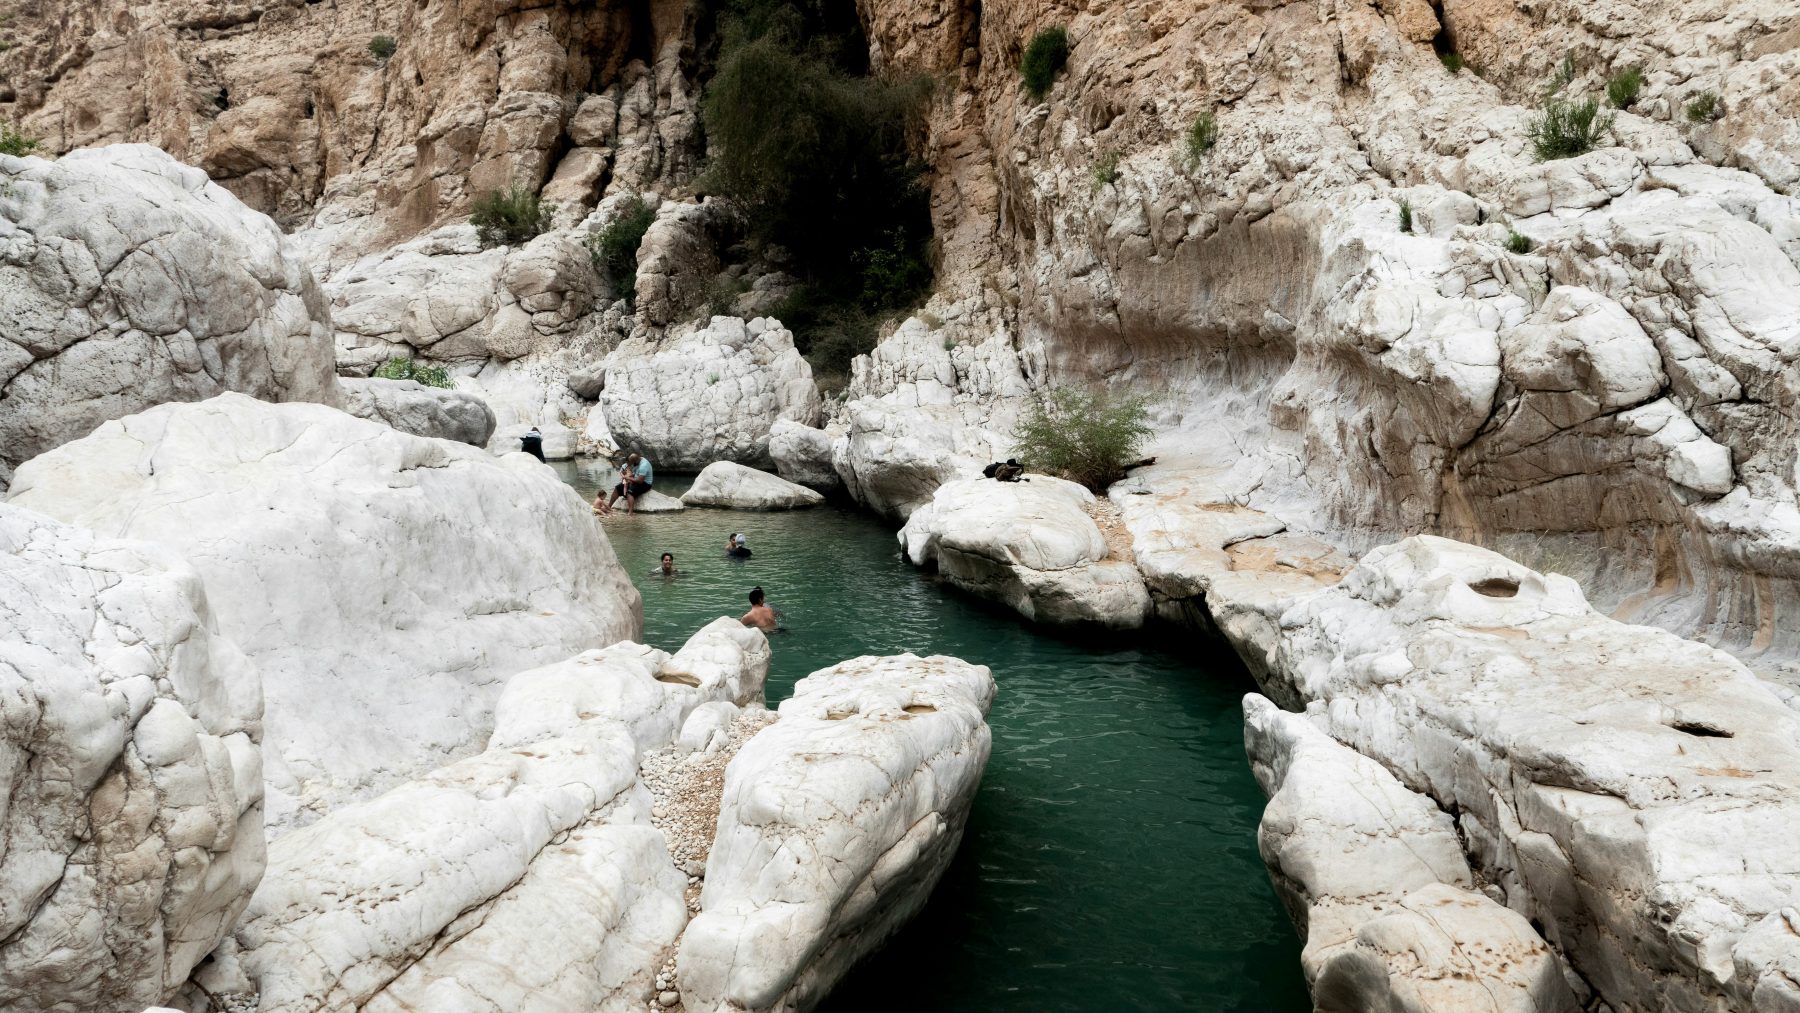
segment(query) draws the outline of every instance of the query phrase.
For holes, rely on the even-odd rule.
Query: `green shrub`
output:
[[[1541,112],[1531,121],[1530,136],[1537,159],[1543,161],[1576,156],[1594,150],[1600,137],[1612,125],[1612,116],[1600,114],[1598,103],[1592,98],[1574,101],[1552,96],[1546,99]]]
[[[1414,231],[1413,210],[1409,200],[1403,199],[1399,203],[1399,231],[1410,234]]]
[[[886,243],[865,248],[853,255],[861,275],[861,299],[864,304],[879,309],[898,309],[908,305],[931,281],[931,269],[928,261],[913,254],[912,246],[903,230],[896,230],[888,234]]]
[[[370,39],[367,46],[368,52],[378,60],[385,61],[391,57],[397,50],[397,40],[391,35],[377,35]]]
[[[1020,69],[1025,89],[1034,101],[1041,100],[1049,91],[1057,74],[1065,65],[1069,50],[1069,42],[1066,30],[1061,26],[1052,26],[1038,32],[1030,41],[1021,60]]]
[[[515,185],[504,191],[491,191],[476,199],[469,220],[476,228],[483,246],[520,245],[549,229],[555,210],[555,204],[542,202],[536,193],[521,185]]]
[[[1464,68],[1464,61],[1462,56],[1455,52],[1441,53],[1439,57],[1443,66],[1450,74],[1455,75]]]
[[[1716,92],[1709,90],[1702,92],[1689,102],[1686,107],[1686,116],[1692,122],[1699,123],[1713,118],[1718,111],[1720,100]]]
[[[423,365],[412,359],[392,358],[372,373],[375,378],[398,380],[413,380],[427,386],[446,389],[454,387],[444,367]]]
[[[1199,114],[1186,135],[1186,152],[1190,163],[1196,163],[1215,146],[1218,134],[1218,126],[1214,111],[1208,110]]]
[[[1525,254],[1531,252],[1535,244],[1530,238],[1513,229],[1509,233],[1505,241],[1505,247],[1507,251],[1516,254]]]
[[[1065,386],[1040,390],[1029,399],[1013,433],[1022,460],[1031,468],[1078,482],[1097,491],[1124,477],[1124,467],[1138,457],[1141,447],[1151,434],[1147,419],[1147,401],[1140,397],[1116,399],[1091,391]]]
[[[607,277],[618,291],[629,301],[634,300],[638,254],[644,237],[655,218],[655,212],[636,195],[623,202],[614,218],[599,231],[591,234],[586,243],[596,271]]]
[[[0,123],[0,153],[17,157],[23,157],[39,151],[42,145],[40,139],[25,134],[9,124]]]
[[[1092,170],[1093,190],[1097,193],[1106,186],[1115,183],[1120,177],[1118,166],[1121,156],[1117,149],[1108,149],[1095,164]]]
[[[1608,100],[1613,107],[1620,109],[1627,109],[1636,102],[1645,78],[1642,68],[1633,66],[1614,75],[1608,80],[1607,89]]]

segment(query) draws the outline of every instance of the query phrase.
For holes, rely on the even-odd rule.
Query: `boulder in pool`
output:
[[[148,540],[173,549],[200,572],[223,633],[245,651],[262,673],[267,694],[264,752],[270,826],[281,829],[480,750],[492,730],[492,707],[506,675],[639,634],[640,598],[583,501],[548,468],[523,454],[500,457],[450,441],[417,437],[319,405],[267,403],[229,393],[199,404],[168,404],[110,423],[19,468],[9,500],[107,535]]]
[[[355,416],[381,422],[412,435],[448,439],[478,447],[486,446],[495,429],[495,416],[484,400],[466,392],[435,388],[410,380],[344,378],[340,381],[346,411]]]
[[[1379,764],[1328,737],[1305,716],[1282,711],[1261,695],[1245,697],[1245,746],[1258,781],[1271,799],[1259,827],[1259,847],[1277,892],[1305,937],[1302,966],[1318,1008],[1392,1011],[1483,1010],[1492,1013],[1573,1013],[1578,1007],[1554,954],[1525,918],[1478,891],[1451,819],[1428,798],[1407,788]]]
[[[221,635],[199,575],[165,548],[101,537],[16,507],[0,504],[0,763],[8,789],[0,820],[6,860],[0,867],[0,1009],[66,1013],[137,1008],[168,999],[165,983],[179,983],[231,928],[265,868],[261,757],[262,683],[241,652]]]
[[[780,477],[823,493],[841,492],[845,486],[834,465],[833,446],[835,440],[844,435],[842,427],[819,429],[786,419],[777,419],[770,430],[770,453]]]
[[[996,688],[990,669],[948,657],[907,655],[853,659],[803,678],[779,709],[779,720],[743,745],[728,768],[698,912],[683,935],[677,960],[683,1004],[689,1009],[763,1011],[813,1008],[855,962],[873,950],[922,907],[956,851],[991,748],[991,735],[985,717]]]
[[[648,493],[636,499],[633,509],[638,514],[658,514],[680,512],[687,508],[682,500],[662,493],[652,488]],[[612,504],[613,516],[625,515],[626,510],[625,499],[621,498]]]
[[[381,1013],[411,1010],[643,1009],[655,993],[653,980],[688,919],[686,881],[653,820],[660,805],[639,775],[645,752],[673,746],[687,718],[701,706],[760,700],[770,654],[762,633],[725,618],[702,629],[675,655],[634,643],[620,643],[512,676],[496,703],[493,737],[483,752],[418,777],[373,800],[348,805],[274,843],[267,876],[236,934],[237,958],[265,1013],[350,1009]]]
[[[1053,625],[1098,625],[1113,628],[1142,627],[1152,608],[1148,591],[1134,563],[1112,556],[1106,539],[1092,515],[1097,499],[1079,484],[1035,474],[1027,482],[1004,483],[989,479],[959,479],[940,486],[926,504],[913,511],[898,537],[905,553],[916,566],[935,565],[942,577],[963,590],[1010,606],[1030,620]]]
[[[699,473],[689,490],[680,499],[687,506],[756,511],[776,511],[816,506],[824,502],[824,497],[816,491],[764,471],[726,461],[711,463]]]

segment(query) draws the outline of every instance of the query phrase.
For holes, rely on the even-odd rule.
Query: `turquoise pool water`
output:
[[[1239,699],[1252,686],[1233,656],[1219,649],[1181,657],[1130,633],[1063,637],[1031,631],[1012,616],[946,590],[900,559],[891,527],[860,512],[829,507],[777,515],[700,510],[606,521],[613,546],[643,593],[647,641],[671,651],[711,618],[744,613],[749,587],[762,585],[789,630],[776,635],[768,695],[771,705],[788,696],[797,678],[851,656],[902,652],[950,654],[992,667],[1000,687],[990,718],[995,746],[960,852],[922,915],[841,984],[823,1009],[836,1013],[876,1010],[947,1011],[1308,1010],[1295,933],[1274,898],[1254,843],[1263,801],[1244,759]],[[555,465],[567,481],[589,496],[608,472],[586,462]],[[755,555],[741,563],[722,556],[726,536],[746,532]],[[671,581],[649,575],[662,551],[673,552],[684,575]],[[678,495],[688,479],[658,475],[660,490]]]

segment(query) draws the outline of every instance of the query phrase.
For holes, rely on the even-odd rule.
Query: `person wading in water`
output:
[[[748,594],[751,609],[742,617],[741,622],[744,626],[758,628],[767,633],[776,631],[779,625],[777,614],[774,609],[765,603],[765,595],[762,587],[756,586]]]

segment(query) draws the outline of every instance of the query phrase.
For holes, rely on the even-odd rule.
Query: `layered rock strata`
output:
[[[163,402],[200,400],[230,390],[269,400],[337,403],[329,310],[296,246],[266,216],[251,210],[201,172],[145,145],[123,145],[76,152],[56,161],[0,155],[0,292],[5,292],[0,326],[0,473],[91,430],[100,424]]]
[[[1072,482],[1034,474],[1024,481],[1004,483],[982,478],[953,480],[938,488],[930,502],[914,510],[897,537],[906,555],[917,566],[932,566],[953,585],[980,596],[999,601],[1031,620],[1054,625],[1096,625],[1125,629],[1140,627],[1151,612],[1151,598],[1135,565],[1111,547],[1093,515],[1099,506],[1092,492]]]
[[[0,762],[8,787],[0,827],[5,859],[0,892],[0,1007],[56,1013],[135,1008],[162,1001],[231,928],[263,873],[261,680],[242,652],[223,636],[199,575],[163,547],[105,538],[14,506],[0,505]]]
[[[746,743],[728,769],[698,913],[683,936],[678,957],[683,1000],[689,1008],[761,1011],[813,1007],[848,969],[920,909],[954,853],[992,744],[985,717],[996,687],[990,670],[951,658],[903,656],[850,660],[802,679],[779,710],[780,719]]]
[[[505,678],[520,669],[636,635],[642,621],[639,598],[585,504],[547,468],[523,455],[497,459],[474,447],[412,436],[317,405],[273,405],[232,394],[194,405],[166,405],[102,426],[96,433],[33,460],[18,470],[10,501],[108,535],[146,539],[180,553],[205,579],[222,631],[255,662],[267,686],[266,762],[271,826],[288,827],[477,751],[492,731],[492,706]]]
[[[681,502],[687,506],[758,511],[788,510],[819,505],[825,500],[818,492],[763,471],[730,462],[720,461],[707,465],[696,477],[690,489],[681,496]]]

